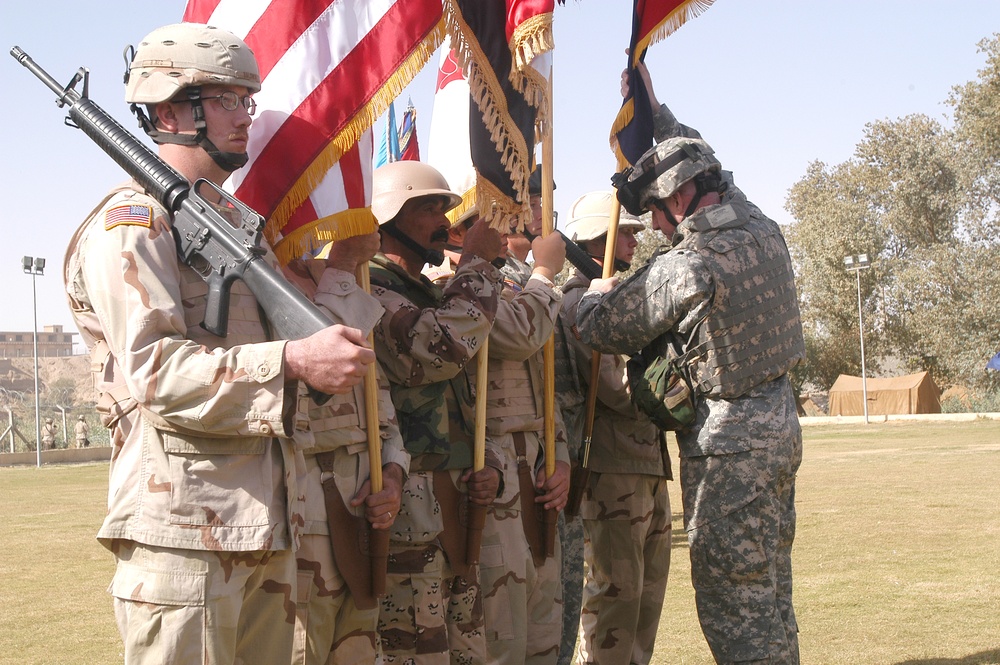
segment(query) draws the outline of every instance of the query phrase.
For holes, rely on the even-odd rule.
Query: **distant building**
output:
[[[73,336],[79,333],[63,332],[62,325],[51,325],[38,332],[38,357],[59,357],[73,355]],[[6,332],[0,331],[0,358],[32,357],[34,353],[33,333],[29,331],[25,332]]]

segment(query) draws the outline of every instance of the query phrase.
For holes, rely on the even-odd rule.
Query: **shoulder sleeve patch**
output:
[[[104,224],[105,230],[109,230],[117,226],[128,225],[139,226],[147,228],[151,227],[152,217],[152,210],[150,206],[142,204],[122,204],[110,208],[106,211]]]

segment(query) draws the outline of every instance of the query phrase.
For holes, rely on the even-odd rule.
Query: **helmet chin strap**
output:
[[[232,172],[244,166],[248,162],[249,156],[245,153],[227,152],[219,150],[207,136],[207,125],[201,99],[201,89],[197,87],[188,87],[187,92],[187,98],[190,103],[195,124],[196,134],[180,134],[162,131],[156,128],[155,123],[145,116],[138,104],[131,104],[131,110],[138,118],[140,126],[151,138],[157,144],[197,145],[204,149],[217,166],[228,172]]]
[[[380,229],[401,243],[426,263],[433,266],[440,266],[444,261],[444,255],[442,251],[434,249],[429,249],[422,246],[409,236],[401,231],[394,220],[382,225]]]

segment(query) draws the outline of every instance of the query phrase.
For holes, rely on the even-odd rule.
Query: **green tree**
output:
[[[843,257],[866,252],[873,266],[861,273],[861,294],[865,323],[866,360],[870,374],[890,357],[902,360],[909,370],[929,369],[939,382],[960,382],[972,388],[992,389],[996,379],[983,369],[987,360],[1000,346],[995,324],[1000,317],[1000,225],[997,214],[1000,201],[1000,40],[996,36],[979,44],[989,61],[977,80],[955,88],[949,101],[955,108],[954,130],[923,114],[869,123],[852,159],[832,167],[815,161],[791,191],[785,206],[796,220],[786,232],[797,273],[807,343],[808,363],[797,372],[804,379],[828,387],[840,372],[858,373],[860,369],[856,276],[844,270]]]

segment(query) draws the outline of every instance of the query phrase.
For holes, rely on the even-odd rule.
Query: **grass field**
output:
[[[811,427],[805,429],[805,454],[797,485],[798,531],[794,551],[796,607],[803,664],[1000,665],[1000,421],[979,421],[957,424],[934,422]],[[120,664],[122,651],[105,590],[113,569],[110,556],[92,537],[104,513],[106,465],[0,469],[0,532],[4,533],[0,569],[0,664]],[[680,521],[679,486],[671,484],[675,532],[671,572],[653,664],[701,665],[712,661],[697,624],[690,581],[686,543]]]

